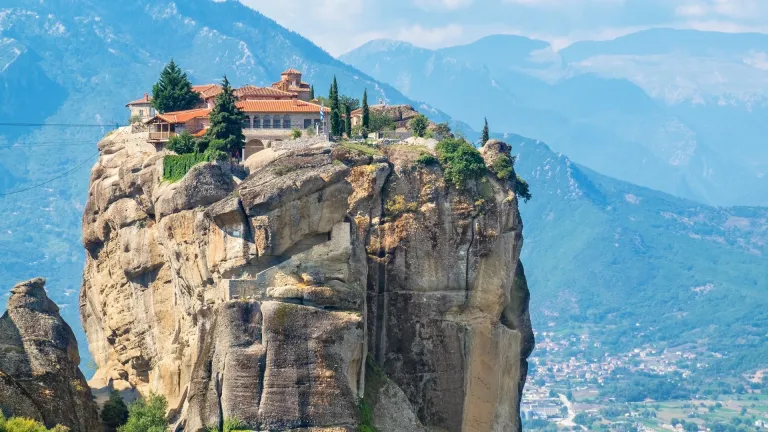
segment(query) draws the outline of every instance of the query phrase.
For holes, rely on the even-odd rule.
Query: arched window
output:
[[[273,128],[278,129],[282,128],[281,127],[281,120],[280,116],[276,115],[275,115],[273,119]]]
[[[290,129],[291,127],[291,120],[290,115],[286,114],[283,118],[283,128],[286,129]]]
[[[250,118],[249,116],[245,116],[243,119],[242,124],[242,128],[245,129],[250,129],[251,127],[251,123]]]
[[[265,116],[263,120],[263,128],[267,129],[271,127],[271,117],[267,116]]]
[[[253,127],[256,129],[261,128],[261,120],[260,116],[254,116],[253,119]]]

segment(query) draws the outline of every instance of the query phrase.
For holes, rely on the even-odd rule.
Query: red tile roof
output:
[[[206,134],[207,129],[204,128],[194,133],[192,133],[192,136],[197,137],[201,137]]]
[[[204,85],[198,85],[192,86],[192,90],[200,94],[203,99],[208,99],[216,96],[221,93],[222,89],[219,85],[215,84],[208,84]]]
[[[294,99],[292,100],[258,100],[240,101],[235,104],[244,112],[265,113],[320,113],[321,105],[316,104]],[[331,111],[327,107],[323,109],[327,113]]]
[[[150,119],[148,122],[152,120],[156,118],[168,123],[185,123],[190,120],[203,117],[208,117],[212,109],[204,108],[199,109],[187,110],[186,111],[170,112],[156,115],[153,119]]]
[[[277,89],[268,87],[258,87],[250,85],[246,85],[234,91],[235,96],[239,98],[250,97],[273,97],[289,99],[295,97],[295,94]]]
[[[300,74],[302,73],[294,68],[289,68],[289,69],[281,73],[283,74],[280,75],[291,74]]]
[[[144,97],[127,103],[126,106],[127,107],[131,105],[144,104],[148,104],[152,102],[152,97],[145,93]]]

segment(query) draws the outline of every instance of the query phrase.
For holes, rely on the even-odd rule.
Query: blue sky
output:
[[[578,40],[593,39],[608,39],[651,27],[667,27],[734,32],[756,31],[768,33],[768,0],[278,0],[240,0],[245,4],[276,20],[280,24],[305,36],[334,55],[339,55],[372,39],[385,38],[402,40],[430,48],[435,48],[467,43],[489,34],[507,33],[523,35],[550,41],[558,48]]]

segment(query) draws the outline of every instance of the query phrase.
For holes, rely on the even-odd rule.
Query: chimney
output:
[[[149,98],[148,93],[145,93],[144,97],[145,99],[145,101],[149,101]]]

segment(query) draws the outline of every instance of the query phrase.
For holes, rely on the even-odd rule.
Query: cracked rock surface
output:
[[[522,244],[522,225],[512,187],[489,175],[459,191],[445,183],[440,166],[421,166],[415,162],[423,149],[394,145],[373,156],[329,143],[281,152],[253,170],[243,181],[233,181],[228,165],[199,164],[175,185],[162,181],[162,156],[123,129],[101,141],[102,156],[92,171],[88,202],[83,219],[83,241],[88,253],[80,300],[81,316],[98,370],[91,386],[131,387],[143,395],[153,391],[167,396],[176,430],[199,431],[236,417],[255,430],[355,431],[361,420],[361,404],[369,408],[377,431],[519,431],[519,403],[533,341],[528,314],[528,290],[519,257]],[[482,152],[486,159],[509,148],[497,145]]]

